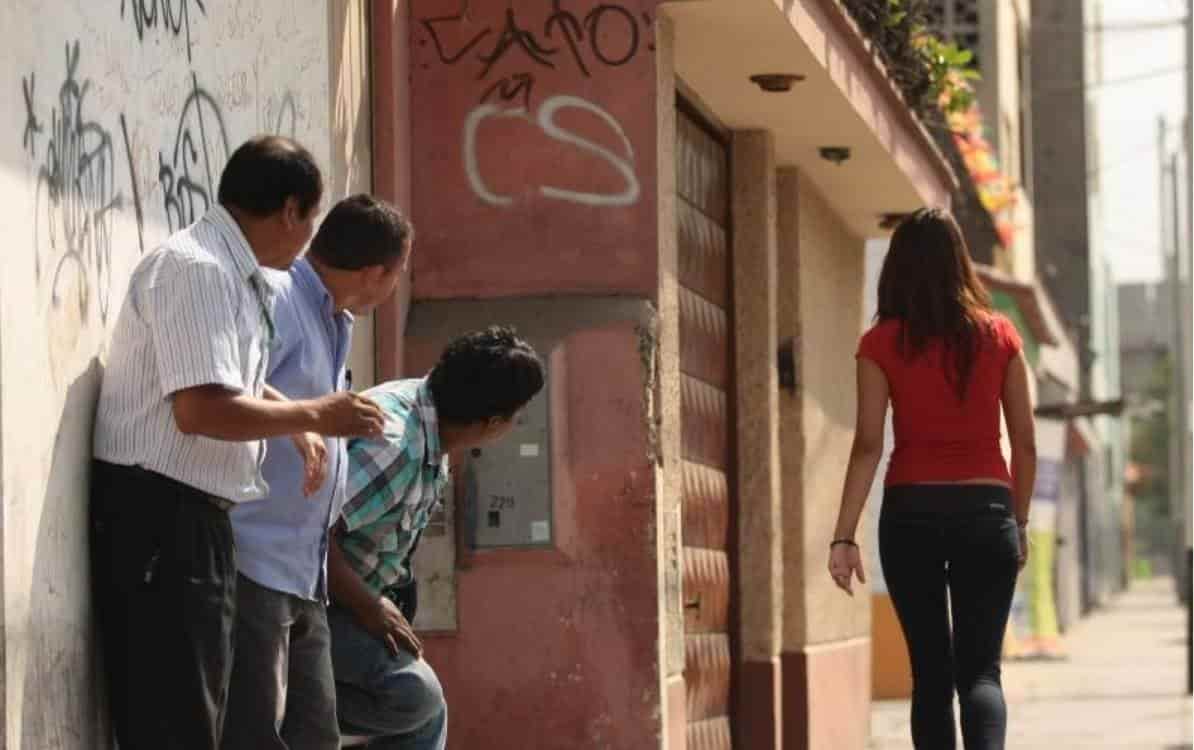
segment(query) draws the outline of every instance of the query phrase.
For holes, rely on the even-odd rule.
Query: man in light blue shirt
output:
[[[337,750],[339,740],[326,608],[327,594],[326,562],[329,531],[343,504],[347,462],[344,439],[310,437],[308,441],[271,440],[262,471],[270,489],[265,499],[240,505],[231,512],[239,575],[236,649],[223,746],[224,750]],[[391,295],[408,261],[413,228],[393,207],[364,194],[342,200],[329,212],[312,241],[308,255],[286,272],[268,277],[276,295],[274,315],[277,332],[269,357],[268,384],[291,399],[308,399],[349,388],[345,369],[350,343],[353,313],[366,313]]]

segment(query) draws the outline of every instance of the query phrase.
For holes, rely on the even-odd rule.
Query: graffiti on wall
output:
[[[512,193],[495,190],[482,165],[485,149],[492,147],[484,134],[488,124],[521,120],[555,145],[563,145],[591,158],[616,175],[621,185],[602,189],[546,184],[528,185],[530,195],[592,207],[632,206],[643,192],[636,172],[635,150],[621,122],[599,103],[573,92],[555,93],[534,104],[540,73],[566,70],[589,80],[606,68],[624,67],[644,49],[653,51],[653,20],[648,12],[637,13],[618,3],[599,3],[582,12],[566,6],[563,0],[555,0],[534,10],[507,8],[500,22],[488,25],[471,22],[466,11],[418,19],[424,34],[417,44],[432,47],[438,64],[451,67],[470,66],[478,83],[479,101],[467,114],[462,125],[462,160],[469,187],[480,201],[494,207],[512,207],[518,202]],[[525,68],[505,75],[493,75],[500,65]],[[584,115],[587,129],[565,124],[576,121],[575,115]]]
[[[592,77],[596,62],[612,68],[625,65],[638,53],[643,39],[651,37],[653,21],[646,11],[639,16],[622,5],[611,3],[599,3],[582,16],[563,6],[563,0],[553,0],[545,17],[532,16],[530,20],[521,20],[513,7],[507,8],[500,31],[490,26],[481,27],[453,50],[443,34],[445,27],[469,24],[466,12],[419,19],[442,64],[451,65],[472,61],[478,66],[477,80],[487,81],[494,67],[508,57],[520,55],[524,61],[535,68],[557,69],[568,59],[584,77]],[[481,102],[487,101],[496,94],[499,99],[510,102],[522,96],[524,106],[528,106],[535,79],[533,69],[504,77],[482,89]],[[653,43],[647,42],[648,49],[654,50]]]
[[[120,14],[122,19],[130,16],[139,40],[144,41],[146,32],[159,30],[176,38],[183,37],[189,62],[192,56],[191,17],[192,6],[202,14],[206,14],[206,8],[202,0],[121,0]]]
[[[73,283],[73,301],[82,317],[90,314],[94,306],[101,320],[106,320],[110,310],[112,215],[123,206],[123,196],[117,188],[115,148],[110,131],[86,113],[90,81],[79,77],[80,46],[78,40],[65,46],[64,75],[55,106],[51,108],[45,151],[36,172],[34,270],[39,282],[47,279],[53,305],[62,305]],[[33,72],[27,77],[27,114],[23,145],[35,154],[35,136],[43,130],[35,113]]]
[[[489,188],[479,166],[478,151],[478,133],[483,123],[490,118],[519,118],[535,124],[542,133],[552,140],[572,146],[603,161],[613,168],[625,182],[624,188],[617,192],[595,192],[549,185],[538,185],[538,193],[544,197],[590,206],[623,206],[635,204],[640,196],[641,190],[635,169],[633,148],[619,121],[599,106],[581,97],[561,94],[544,100],[534,117],[523,107],[503,108],[487,103],[480,104],[469,113],[464,125],[464,164],[470,187],[481,201],[496,206],[511,206],[515,201],[510,195],[498,194]],[[617,153],[596,142],[560,125],[557,119],[559,112],[574,109],[590,113],[606,125],[621,143],[624,153]]]
[[[22,77],[22,91],[26,113],[26,120],[22,136],[22,148],[27,149],[31,155],[35,155],[36,149],[36,136],[42,132],[43,127],[37,117],[33,104],[33,99],[35,94],[36,78],[32,72],[28,77]]]
[[[299,107],[293,92],[286,91],[279,95],[271,95],[266,98],[264,104],[264,119],[272,133],[294,137],[299,119]]]
[[[235,113],[247,136],[262,131],[294,136],[319,125],[312,91],[287,85],[289,80],[300,81],[321,56],[318,46],[288,25],[276,28],[299,45],[281,86],[259,42],[246,42],[245,65],[212,71],[191,62],[150,32],[174,36],[201,51],[203,37],[190,38],[196,20],[213,11],[212,0],[125,0],[120,17],[115,14],[117,3],[109,7],[111,36],[85,23],[80,39],[70,36],[43,54],[33,49],[33,62],[12,79],[15,108],[12,136],[25,165],[30,205],[29,238],[24,245],[31,302],[44,326],[48,372],[53,388],[67,386],[94,358],[121,305],[125,275],[142,255],[168,235],[196,221],[217,202],[219,177],[236,143],[229,115]],[[127,53],[129,43],[146,48],[148,59]],[[224,31],[226,19],[218,15],[212,28]],[[262,4],[245,0],[244,5],[260,8]]]
[[[220,107],[212,95],[200,86],[197,75],[192,72],[192,86],[179,115],[170,161],[160,151],[158,178],[162,192],[165,215],[171,232],[191,224],[205,213],[214,203],[219,175],[230,154],[228,135]]]
[[[93,114],[92,81],[83,74],[85,56],[78,39],[66,44],[64,66],[56,99],[45,109],[38,105],[38,70],[21,76],[20,85],[25,109],[20,148],[33,160],[35,218],[33,260],[35,277],[56,310],[72,304],[80,319],[107,323],[113,311],[113,232],[116,215],[127,210],[137,229],[137,250],[145,253],[147,225],[154,223],[174,232],[194,222],[215,203],[220,174],[233,146],[219,98],[205,87],[192,69],[184,86],[160,84],[149,97],[153,114],[172,117],[171,137],[160,147],[135,139],[136,125],[122,110],[108,123]],[[257,93],[259,72],[253,66],[251,94],[248,72],[236,72],[221,79],[222,88],[236,107],[257,100],[259,129],[294,137],[306,114],[301,98],[289,89],[263,96]],[[176,35],[185,35],[189,49],[192,7],[205,14],[206,6],[197,0],[125,0],[120,13],[133,15],[138,40],[144,41],[146,31],[160,27]],[[160,214],[147,212],[146,196],[162,209]],[[143,186],[141,175],[152,182]],[[150,73],[151,80],[162,72]]]

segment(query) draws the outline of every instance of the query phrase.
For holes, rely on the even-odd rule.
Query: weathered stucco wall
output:
[[[212,201],[226,156],[247,137],[265,131],[295,136],[313,151],[331,184],[329,199],[369,187],[367,30],[361,2],[338,3],[199,0],[70,1],[49,7],[24,0],[6,0],[0,7],[0,27],[8,32],[0,59],[0,109],[6,113],[0,136],[0,215],[8,252],[0,269],[0,411],[3,439],[3,642],[6,747],[19,748],[93,748],[107,745],[88,587],[86,497],[94,405],[104,367],[107,344],[134,264],[162,238],[198,217]]]
[[[813,182],[799,169],[782,169],[778,177],[780,266],[780,340],[794,339],[796,387],[781,398],[781,440],[783,445],[784,519],[784,598],[783,669],[784,748],[864,747],[867,727],[856,718],[869,712],[870,639],[871,615],[866,586],[856,587],[853,599],[834,587],[825,567],[852,441],[855,414],[854,349],[863,326],[864,242],[849,229]],[[865,523],[860,525],[860,543],[865,548],[870,544]]]
[[[826,572],[827,549],[837,515],[843,481],[851,447],[855,415],[854,353],[862,327],[862,296],[864,273],[864,240],[852,234],[810,181],[801,179],[798,188],[801,338],[800,357],[804,442],[803,498],[804,595],[805,643],[814,644],[867,635],[871,619],[865,596],[846,597],[835,587]]]

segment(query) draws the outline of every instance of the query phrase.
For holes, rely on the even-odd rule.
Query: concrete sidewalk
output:
[[[1166,578],[1138,583],[1074,627],[1063,639],[1069,658],[1061,662],[1009,662],[1004,665],[1003,680],[1009,707],[1008,750],[1066,750],[1073,749],[1174,750],[1191,748],[1191,701],[1185,694],[1185,611],[1177,604],[1172,582]],[[906,750],[911,748],[907,700],[875,703],[872,712],[872,750]]]

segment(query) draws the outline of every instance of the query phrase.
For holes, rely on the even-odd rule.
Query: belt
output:
[[[231,501],[218,496],[206,494],[202,494],[201,497],[219,510],[226,512],[232,509],[236,505]]]
[[[192,486],[148,469],[134,465],[113,464],[100,460],[95,460],[94,465],[102,472],[101,476],[115,477],[119,481],[131,481],[145,483],[151,486],[167,485],[175,489],[182,498],[191,502],[202,501],[223,512],[227,512],[234,507],[235,503],[225,498],[202,491]]]

